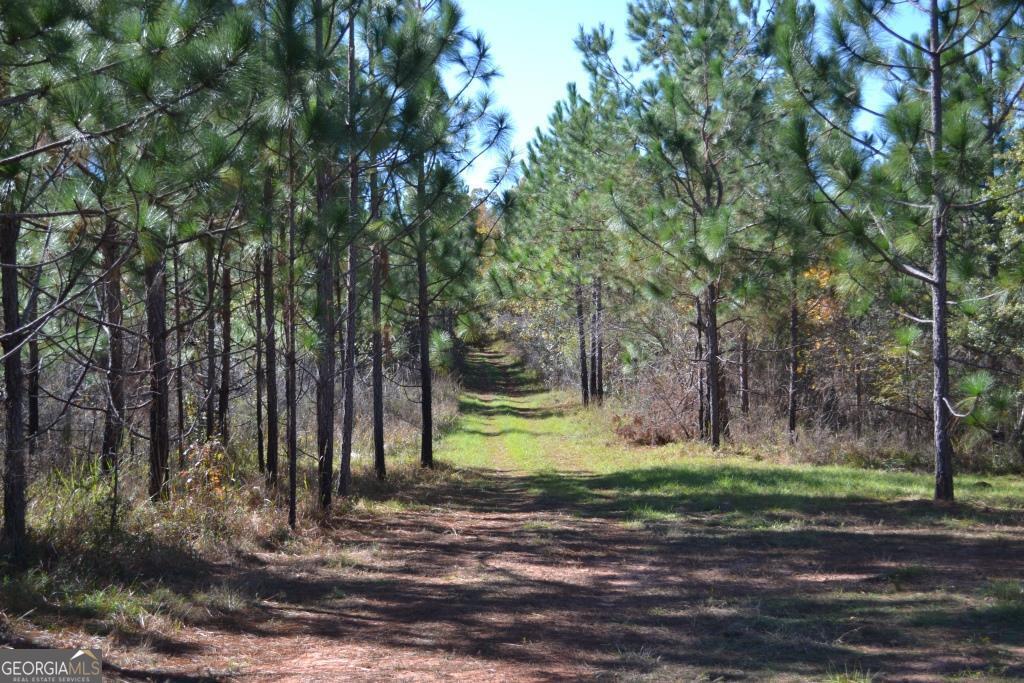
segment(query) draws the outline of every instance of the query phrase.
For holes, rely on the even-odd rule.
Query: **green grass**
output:
[[[752,449],[714,451],[699,442],[647,447],[626,444],[611,430],[611,409],[580,408],[576,393],[541,390],[518,365],[494,351],[476,355],[469,369],[470,392],[462,398],[460,426],[439,444],[438,458],[459,470],[474,470],[490,488],[510,487],[545,509],[573,517],[607,520],[640,547],[701,556],[720,582],[703,602],[659,602],[644,614],[662,629],[687,629],[703,620],[713,626],[705,636],[706,652],[725,653],[740,671],[786,680],[871,681],[942,642],[945,662],[929,672],[933,678],[1003,680],[1022,673],[1017,664],[1024,649],[1024,583],[1004,577],[1013,563],[995,567],[974,556],[980,546],[1017,548],[1024,519],[1024,482],[1020,477],[959,475],[955,506],[933,504],[930,475],[844,466],[779,463]],[[719,677],[714,669],[681,668],[643,643],[620,647],[614,655],[641,681]],[[771,574],[776,562],[796,564],[799,572],[819,575],[815,584],[782,572],[768,589],[744,583],[746,571]],[[538,535],[544,523],[526,522],[522,530]]]
[[[458,429],[442,442],[438,457],[460,468],[496,469],[514,472],[534,494],[563,501],[590,515],[654,521],[677,518],[694,513],[718,513],[728,525],[752,528],[796,528],[818,515],[848,513],[855,517],[878,504],[896,504],[890,510],[900,518],[955,528],[969,528],[979,524],[1016,523],[1024,509],[1024,480],[1018,477],[965,475],[957,478],[958,505],[952,508],[931,506],[932,478],[925,474],[871,470],[847,466],[780,464],[724,451],[717,454],[702,444],[687,443],[653,447],[629,446],[613,435],[606,411],[580,409],[575,394],[526,389],[514,395],[469,393],[461,401],[462,418]],[[471,366],[481,388],[494,381],[493,357]]]

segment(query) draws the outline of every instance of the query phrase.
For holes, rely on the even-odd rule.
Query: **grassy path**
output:
[[[842,467],[786,466],[715,455],[698,446],[626,447],[609,432],[606,415],[578,410],[576,395],[541,391],[531,386],[518,364],[494,348],[472,356],[462,427],[443,443],[442,458],[459,466],[500,473],[498,489],[513,490],[530,502],[520,522],[523,540],[536,544],[539,553],[566,559],[557,571],[547,566],[539,574],[562,580],[577,574],[573,588],[544,596],[548,618],[559,603],[583,624],[575,637],[559,644],[560,664],[572,662],[579,673],[668,680],[723,677],[833,680],[1024,677],[1024,535],[1024,487],[1017,477],[960,477],[960,505],[953,511],[927,503],[932,484],[927,475],[871,471]],[[554,629],[557,620],[546,620],[542,632]]]
[[[785,465],[717,454],[698,444],[641,447],[626,445],[610,431],[606,414],[578,409],[578,397],[573,393],[542,391],[532,386],[520,366],[501,351],[492,349],[471,354],[467,383],[471,390],[461,401],[462,420],[459,429],[442,443],[440,459],[464,468],[502,471],[530,484],[530,492],[579,507],[576,511],[612,515],[634,522],[681,519],[688,512],[699,512],[703,522],[770,528],[798,528],[810,514],[848,512],[854,522],[860,512],[883,512],[891,506],[895,519],[954,529],[983,528],[1005,521],[1013,525],[1024,510],[1024,484],[1019,477],[958,477],[960,507],[954,510],[939,509],[927,502],[933,485],[928,475],[860,469],[840,466]]]
[[[926,501],[929,477],[831,467],[793,467],[715,456],[694,446],[628,447],[615,439],[600,413],[578,410],[571,396],[533,388],[515,363],[495,349],[473,354],[461,424],[438,444],[439,469],[432,474],[397,465],[393,481],[338,518],[315,547],[275,547],[241,560],[167,575],[163,627],[157,614],[108,650],[123,679],[260,680],[734,680],[936,680],[968,677],[988,680],[1024,678],[1024,490],[1018,480],[961,478],[962,503],[956,509],[937,509]]]

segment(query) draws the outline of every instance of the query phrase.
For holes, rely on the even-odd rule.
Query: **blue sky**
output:
[[[521,155],[539,127],[544,128],[556,102],[565,96],[567,82],[575,82],[585,94],[588,78],[574,43],[580,25],[588,29],[602,23],[614,31],[617,62],[632,53],[632,43],[625,34],[628,0],[461,0],[465,25],[473,30],[482,30],[492,50],[493,59],[502,75],[491,84],[497,105],[510,113],[513,129],[512,146]],[[466,182],[473,188],[486,187],[493,160],[477,164],[466,173]],[[867,83],[866,104],[874,108],[883,104],[882,83],[877,81]],[[911,29],[923,30],[918,17],[912,22],[900,13],[894,18],[893,25],[899,31]],[[821,19],[828,5],[827,0],[815,0]],[[869,129],[875,125],[874,121],[862,120],[859,125]]]
[[[523,153],[538,126],[544,127],[555,103],[565,95],[567,82],[576,82],[584,92],[587,77],[573,43],[580,25],[590,28],[602,23],[615,30],[617,45],[626,46],[625,26],[628,0],[464,0],[461,4],[467,26],[484,32],[502,76],[493,83],[496,104],[510,113],[514,128],[513,145],[518,152]],[[485,186],[488,169],[483,163],[468,172],[467,181],[471,187]]]

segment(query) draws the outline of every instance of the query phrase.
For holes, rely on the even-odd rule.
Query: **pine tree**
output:
[[[959,76],[976,70],[980,56],[1014,23],[1018,4],[1010,2],[959,3],[934,0],[926,5],[902,8],[893,2],[836,2],[827,18],[832,51],[823,55],[812,42],[816,17],[812,7],[790,2],[783,7],[775,34],[776,53],[792,84],[792,91],[803,99],[805,106],[847,142],[848,151],[833,152],[829,185],[822,185],[853,243],[900,274],[924,284],[930,296],[930,315],[924,319],[931,328],[932,390],[931,405],[935,470],[935,500],[953,501],[953,399],[950,386],[950,264],[951,234],[960,229],[964,209],[972,209],[971,195],[983,186],[990,146],[976,144],[992,137],[973,115],[979,102],[958,84]],[[889,102],[879,111],[863,101],[864,81],[877,75],[889,81]],[[999,104],[1007,113],[993,111],[990,99],[988,117],[1005,118],[1020,93],[1002,83],[993,90],[1011,94]],[[854,125],[854,115],[860,113],[875,117],[881,130],[865,132]],[[858,190],[859,205],[851,206],[839,194]],[[918,228],[925,217],[930,228],[925,236]]]

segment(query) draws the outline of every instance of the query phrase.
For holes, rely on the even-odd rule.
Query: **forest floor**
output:
[[[135,680],[536,680],[607,679],[646,680],[864,680],[1011,679],[1024,677],[1024,486],[1018,479],[962,476],[956,507],[937,507],[927,501],[930,478],[915,474],[775,464],[678,445],[649,448],[625,445],[610,431],[605,413],[577,409],[573,396],[535,388],[511,358],[493,349],[473,353],[459,426],[441,439],[437,455],[443,473],[410,491],[382,493],[374,503],[338,514],[315,553],[278,548],[200,567],[168,567],[159,582],[171,621],[143,611],[136,637],[100,640],[112,677]],[[50,629],[46,637],[68,642],[89,631],[88,620],[67,617],[65,631]]]

